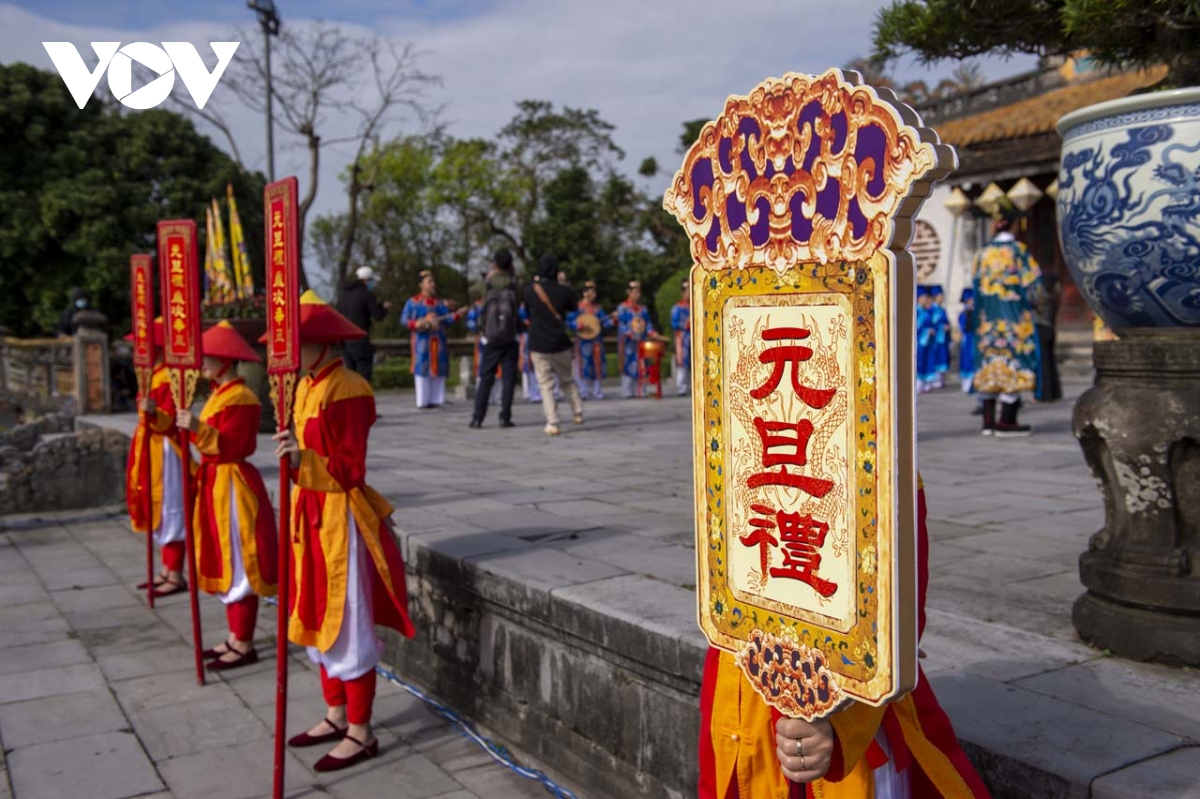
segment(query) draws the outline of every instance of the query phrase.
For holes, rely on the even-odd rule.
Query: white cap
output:
[[[357,269],[355,274],[359,280],[366,281],[377,279],[375,272],[368,266],[362,266]]]

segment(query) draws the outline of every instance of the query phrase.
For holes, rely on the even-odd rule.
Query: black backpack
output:
[[[517,341],[519,314],[515,282],[511,282],[506,288],[488,290],[482,314],[482,334],[489,346],[505,346]]]

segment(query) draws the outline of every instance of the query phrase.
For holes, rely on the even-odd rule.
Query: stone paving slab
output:
[[[91,736],[77,737],[19,748],[8,754],[8,763],[15,799],[122,799],[161,790],[165,785],[142,750],[137,738],[130,732],[110,732]]]
[[[4,732],[4,746],[14,748],[109,732],[128,730],[129,721],[106,687],[93,690],[69,693],[0,705],[0,727]]]

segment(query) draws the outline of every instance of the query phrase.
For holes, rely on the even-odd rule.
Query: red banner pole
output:
[[[194,490],[191,471],[191,433],[183,429],[179,433],[179,442],[183,455],[182,481],[183,485],[185,516],[185,544],[187,552],[188,582],[192,621],[195,665],[198,685],[206,685],[202,653],[202,635],[198,591],[198,586],[194,529]]]
[[[133,349],[133,358],[137,383],[139,404],[150,396],[155,356],[153,299],[152,256],[148,254],[133,254],[130,260],[131,306]],[[138,471],[135,476],[141,493],[144,517],[146,521],[147,603],[152,610],[155,606],[153,531],[152,471],[151,462],[151,422],[149,413],[139,412],[142,437]]]
[[[170,371],[172,396],[177,410],[189,410],[193,402],[196,382],[201,362],[200,292],[196,228],[193,220],[170,220],[159,222],[157,227],[164,327],[164,363]],[[184,504],[185,540],[197,683],[205,685],[194,532],[194,502],[191,467],[190,432],[179,430],[177,438],[181,451]]]
[[[296,177],[289,177],[266,186],[264,193],[267,317],[267,358],[268,374],[275,405],[278,433],[286,432],[291,425],[293,400],[300,360],[298,197]],[[273,793],[274,799],[284,799],[286,730],[288,686],[288,632],[290,612],[290,584],[292,577],[291,463],[289,456],[280,457],[277,650]]]
[[[290,458],[283,456],[280,460],[279,539],[278,609],[275,741],[273,785],[273,799],[284,799],[286,725],[288,685],[288,657],[289,585],[291,577],[291,545]],[[282,432],[287,430],[287,424],[281,422],[277,431]]]
[[[147,598],[149,609],[155,609],[155,603],[153,529],[153,501],[150,483],[152,478],[151,453],[151,434],[150,417],[148,413],[139,413],[140,423],[143,427],[141,453],[138,478],[141,484],[143,497],[144,516],[147,525],[146,536]],[[149,394],[147,385],[144,393],[139,391],[139,400],[146,398]]]

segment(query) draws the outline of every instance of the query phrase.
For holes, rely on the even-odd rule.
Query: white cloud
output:
[[[491,136],[512,116],[516,100],[531,98],[598,110],[602,117],[616,125],[615,140],[628,153],[624,168],[632,174],[643,157],[654,155],[664,173],[673,173],[681,160],[675,152],[683,120],[718,115],[728,94],[744,93],[763,78],[791,71],[821,71],[869,51],[871,26],[880,0],[719,2],[715,0],[499,0],[484,9],[437,20],[429,12],[400,16],[383,11],[363,33],[376,31],[400,41],[411,41],[427,52],[422,67],[444,79],[433,98],[445,104],[452,134],[463,136]],[[137,31],[83,29],[0,4],[0,60],[52,68],[41,41],[60,40],[76,42],[87,61],[91,55],[86,43],[93,40],[150,41],[175,40],[196,42],[210,68],[215,60],[202,43],[224,39],[230,30],[224,23],[184,22]],[[265,141],[263,119],[247,108],[233,108],[220,87],[212,100],[228,110],[242,154],[249,167],[264,168]],[[353,151],[333,146],[324,152],[315,213],[341,212],[345,202],[337,180]],[[276,174],[307,175],[306,152],[277,130]],[[1006,65],[993,61],[984,66],[989,78],[1031,66],[1026,58]],[[324,137],[343,136],[350,121],[334,119]],[[650,187],[658,191],[667,184],[663,174]],[[259,35],[248,12],[245,30]],[[307,24],[285,17],[285,24]]]

